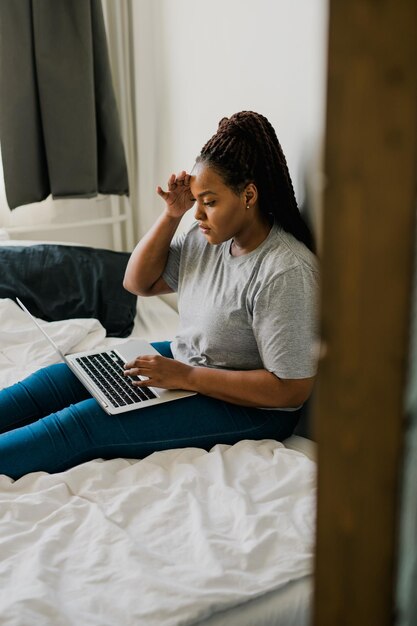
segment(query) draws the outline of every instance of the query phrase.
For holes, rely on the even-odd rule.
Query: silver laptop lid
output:
[[[60,349],[50,336],[46,332],[31,313],[28,310],[18,297],[16,297],[16,300],[21,309],[29,316],[32,321],[38,328],[40,330],[51,345],[64,361],[66,360],[64,355]]]

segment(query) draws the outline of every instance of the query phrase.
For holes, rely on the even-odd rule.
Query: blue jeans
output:
[[[0,474],[5,474],[15,479],[33,471],[59,472],[95,458],[140,458],[159,450],[188,447],[198,447],[208,450],[217,443],[232,444],[244,439],[270,439],[283,440],[292,434],[298,420],[299,411],[290,412],[277,410],[267,411],[235,405],[198,394],[178,400],[111,416],[104,411],[71,371],[65,363],[43,368],[22,381],[0,392]],[[172,357],[168,341],[152,344],[163,356]]]

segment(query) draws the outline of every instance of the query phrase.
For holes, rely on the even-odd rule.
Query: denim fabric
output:
[[[5,474],[15,479],[34,471],[58,472],[95,458],[140,458],[159,450],[188,447],[210,448],[217,443],[233,444],[242,439],[258,440],[268,438],[281,440],[291,435],[297,423],[299,412],[267,411],[239,406],[198,394],[175,401],[139,409],[116,416],[108,415],[91,396],[65,363],[43,368],[22,381],[0,392],[0,474]],[[168,341],[152,344],[163,356],[172,357]]]

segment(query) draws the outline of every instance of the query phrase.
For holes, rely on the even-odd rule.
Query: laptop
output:
[[[131,384],[132,380],[137,379],[146,380],[146,377],[125,377],[123,365],[141,355],[159,354],[148,341],[137,339],[131,339],[124,343],[118,344],[106,350],[81,352],[68,355],[64,355],[58,346],[20,300],[16,298],[17,303],[42,333],[60,357],[70,368],[84,386],[108,414],[113,415],[147,407],[163,402],[167,402],[194,395],[195,392],[180,390],[168,390],[155,387],[136,387]]]

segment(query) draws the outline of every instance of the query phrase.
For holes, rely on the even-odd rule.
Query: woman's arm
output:
[[[129,376],[146,376],[147,380],[132,383],[137,386],[152,386],[170,389],[183,389],[193,391],[228,402],[245,406],[272,408],[298,407],[307,399],[313,388],[314,377],[301,379],[281,379],[265,369],[245,371],[239,371],[190,366],[176,360],[157,355],[153,356],[148,355],[140,357],[125,365],[125,374]]]
[[[127,265],[123,282],[123,287],[128,291],[138,295],[144,296],[159,295],[172,292],[172,290],[162,278],[162,274],[165,268],[171,242],[181,218],[175,218],[164,212],[148,232],[140,241],[132,252]]]
[[[159,295],[173,291],[162,278],[162,274],[165,268],[171,242],[183,215],[192,207],[194,203],[189,186],[190,176],[184,171],[176,176],[172,174],[168,182],[168,191],[163,191],[161,187],[157,187],[157,192],[165,201],[166,205],[163,213],[153,226],[137,245],[132,254],[127,265],[123,285],[126,290],[141,296]]]
[[[266,370],[236,371],[197,367],[192,367],[189,376],[191,382],[190,389],[214,398],[245,406],[272,408],[282,407],[283,408],[300,406],[307,400],[313,388],[314,378],[298,379],[280,379],[272,373]]]

